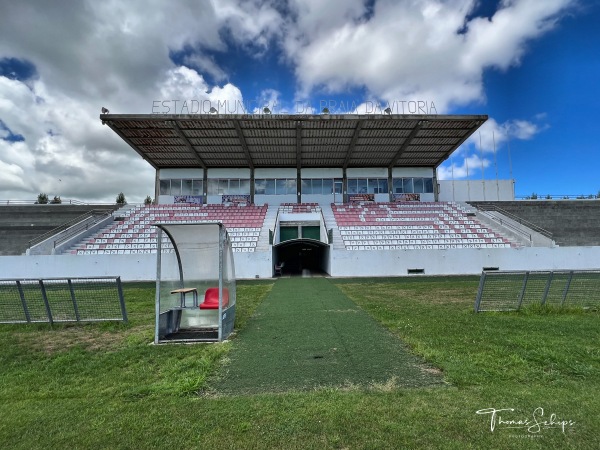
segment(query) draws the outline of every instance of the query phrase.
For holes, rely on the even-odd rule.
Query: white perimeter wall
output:
[[[364,251],[332,250],[331,275],[339,277],[398,276],[406,276],[409,269],[424,269],[425,275],[446,275],[479,274],[483,267],[497,267],[501,270],[595,269],[600,267],[600,247],[559,247],[551,248],[530,247],[518,249],[470,249],[424,250]]]
[[[457,201],[461,202],[470,201],[510,201],[514,200],[514,180],[457,180],[453,181],[449,180],[438,181],[440,188],[439,201]]]
[[[483,267],[497,267],[501,270],[600,269],[600,246],[590,247],[556,247],[552,248],[532,247],[517,249],[465,249],[431,250],[357,251],[335,250],[328,248],[331,256],[329,273],[333,276],[344,277],[406,276],[409,269],[424,269],[426,275],[446,275],[479,274]],[[156,280],[156,254],[132,255],[55,255],[23,256],[0,256],[0,278],[48,278],[53,277],[120,276],[125,281]],[[244,253],[234,253],[236,275],[237,279],[266,278],[272,277],[272,251]],[[173,277],[178,274],[173,267]]]
[[[131,255],[47,255],[25,256],[0,256],[0,279],[29,278],[78,277],[105,276],[121,276],[122,281],[152,281],[156,280],[157,265],[156,254],[135,254]],[[264,278],[272,276],[272,251],[263,252],[243,253],[234,252],[236,278],[243,279],[259,277]],[[177,267],[173,267],[172,274],[173,279],[178,279]]]

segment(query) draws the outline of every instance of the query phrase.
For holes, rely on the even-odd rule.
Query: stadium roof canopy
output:
[[[488,115],[337,115],[333,114],[307,115],[216,114],[166,115],[157,114],[133,115],[102,114],[99,118],[155,168],[180,168],[199,167],[203,168],[264,167],[393,167],[400,166],[437,167],[488,119]]]

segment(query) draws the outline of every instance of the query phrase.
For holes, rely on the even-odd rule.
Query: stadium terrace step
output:
[[[123,254],[156,253],[157,249],[156,229],[152,224],[163,222],[194,223],[211,222],[220,222],[226,226],[232,242],[233,252],[254,252],[257,246],[263,226],[268,205],[261,206],[249,205],[242,206],[234,205],[209,205],[169,204],[165,205],[135,206],[126,210],[119,210],[114,223],[91,237],[81,241],[67,252],[73,254]],[[167,237],[163,236],[161,246],[164,252],[172,252],[173,248]]]
[[[517,244],[496,232],[489,229],[468,214],[466,208],[453,202],[415,202],[377,203],[368,202],[355,204],[331,205],[345,249],[352,250],[438,249],[465,248],[508,248],[517,246]]]

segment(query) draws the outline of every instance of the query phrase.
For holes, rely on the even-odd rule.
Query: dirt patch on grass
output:
[[[106,331],[94,329],[90,327],[69,327],[53,330],[41,333],[19,333],[14,336],[21,347],[51,355],[69,350],[75,347],[80,347],[88,351],[109,350],[121,347],[126,340],[139,337],[147,340],[147,332],[152,330],[152,326],[144,325],[121,330],[114,330]]]

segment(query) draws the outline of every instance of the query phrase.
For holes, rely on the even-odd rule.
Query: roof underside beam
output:
[[[363,124],[364,120],[359,120],[354,131],[351,141],[349,145],[343,165],[343,170],[347,169],[349,163],[351,158]]]
[[[238,137],[249,166],[251,170],[254,170],[254,164],[243,133],[238,121],[237,120],[233,120],[234,125],[238,135]]]
[[[388,168],[393,168],[402,155],[406,150],[420,130],[422,126],[427,122],[423,120],[418,122],[418,123],[412,130],[409,135],[404,142],[400,147],[390,162]]]
[[[154,169],[159,169],[155,162],[148,158],[143,151],[142,151],[127,137],[123,133],[118,127],[114,125],[112,121],[104,121],[103,119],[102,124],[106,124],[125,142],[132,148],[146,161],[151,164]]]
[[[188,139],[180,128],[176,121],[171,121],[171,124],[174,130],[177,134],[193,156],[198,162],[202,168],[206,170],[207,167],[205,163],[198,153],[197,153],[192,145]]]

